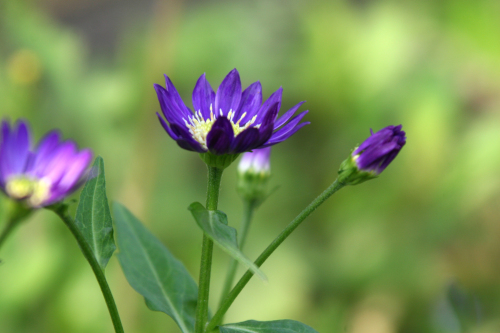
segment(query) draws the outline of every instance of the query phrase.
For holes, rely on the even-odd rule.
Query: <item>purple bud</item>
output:
[[[352,157],[360,171],[373,172],[378,175],[389,165],[406,143],[406,139],[405,132],[401,130],[402,125],[396,126],[391,125],[384,128],[375,133],[372,130],[372,135],[368,138],[358,147],[352,152]]]
[[[242,157],[238,166],[238,173],[246,173],[263,174],[270,175],[270,159],[271,147],[261,149],[256,149],[251,152],[244,153],[243,157]]]

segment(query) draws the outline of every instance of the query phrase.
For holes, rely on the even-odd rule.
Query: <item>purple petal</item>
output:
[[[170,123],[174,123],[183,124],[183,117],[187,119],[185,115],[181,112],[177,111],[174,107],[170,99],[168,92],[165,88],[158,84],[154,84],[155,91],[156,91],[162,112],[166,119]]]
[[[309,122],[303,122],[295,127],[290,131],[285,134],[287,135],[283,135],[279,137],[276,137],[272,136],[270,140],[263,145],[262,147],[269,147],[276,144],[281,142],[287,139],[297,132],[298,130],[307,125],[311,123]]]
[[[2,175],[2,177],[5,181],[10,175],[21,174],[24,172],[30,156],[31,136],[27,123],[23,121],[18,121],[11,130],[9,125],[5,120],[2,125],[2,142],[0,168]]]
[[[283,136],[286,136],[289,131],[293,130],[293,129],[302,119],[308,112],[308,110],[301,112],[300,114],[295,117],[288,123],[283,127],[274,133],[272,137],[275,138],[279,138]]]
[[[11,173],[9,165],[9,154],[8,149],[11,139],[11,133],[10,124],[7,120],[3,120],[1,126],[1,132],[2,136],[0,144],[0,184],[4,188],[6,180]]]
[[[180,147],[185,149],[202,153],[206,152],[198,141],[195,140],[185,126],[175,124],[171,124],[171,129],[174,134],[178,137],[177,142]]]
[[[401,130],[403,126],[399,125],[400,126],[389,126],[382,129],[375,133],[371,132],[371,136],[366,139],[358,148],[353,151],[353,156],[358,155],[356,162],[359,169],[370,172],[371,171],[379,174],[388,166],[397,155],[406,142],[406,133]]]
[[[227,116],[230,110],[236,111],[240,103],[241,95],[241,83],[239,74],[237,70],[233,69],[224,79],[218,89],[215,98],[215,103],[214,114],[218,115],[221,109],[224,116]]]
[[[81,177],[84,173],[88,167],[92,159],[92,152],[88,149],[86,149],[73,156],[73,158],[65,163],[66,165],[65,171],[63,175],[57,185],[60,190],[66,192],[67,196],[75,187],[75,185],[79,183]]]
[[[207,146],[210,152],[217,155],[221,155],[229,153],[230,148],[234,137],[234,133],[230,121],[225,117],[219,117],[214,123],[210,131],[207,136]]]
[[[50,156],[50,160],[47,164],[45,170],[37,170],[38,175],[40,178],[45,177],[49,179],[52,184],[56,184],[60,181],[64,174],[68,165],[73,159],[77,153],[77,148],[75,143],[71,141],[67,141],[60,144],[56,152]]]
[[[283,90],[281,86],[277,91],[276,91],[267,99],[259,110],[255,124],[257,124],[261,123],[268,111],[274,104],[278,103],[277,111],[278,110],[279,111],[281,105],[282,93]]]
[[[157,111],[157,116],[162,126],[172,139],[176,140],[178,139],[177,135],[174,134],[166,122]]]
[[[246,113],[245,117],[241,121],[245,123],[254,116],[259,109],[261,105],[262,101],[262,89],[261,85],[259,81],[258,81],[251,84],[242,94],[240,104],[237,110],[233,119],[235,123],[240,119],[243,114]]]
[[[215,94],[212,88],[209,83],[206,79],[206,75],[204,73],[198,80],[195,86],[192,97],[193,106],[195,112],[201,111],[204,119],[210,118],[210,106],[214,107],[215,99]]]
[[[166,84],[166,88],[167,92],[170,97],[170,101],[175,111],[179,112],[179,113],[183,114],[183,117],[187,117],[193,114],[189,108],[185,105],[175,87],[167,75],[165,75]]]
[[[60,140],[60,133],[57,131],[51,131],[41,140],[37,147],[36,152],[31,159],[29,165],[26,169],[26,172],[37,178],[43,176],[47,167],[51,160],[52,156],[57,150]]]
[[[256,145],[259,141],[259,129],[252,127],[246,129],[237,135],[234,139],[231,145],[230,149],[232,153],[239,153],[247,151]]]
[[[278,119],[276,121],[274,125],[274,129],[276,130],[277,129],[287,122],[295,113],[305,101],[302,101],[293,107],[284,114]]]
[[[238,169],[239,173],[244,173],[250,171],[254,173],[270,173],[270,158],[271,148],[264,148],[262,149],[254,149],[253,151],[245,153],[242,157],[238,165]]]
[[[266,112],[266,114],[262,115],[261,128],[264,127],[271,126],[274,130],[274,122],[278,113],[280,103],[277,102],[271,106]]]

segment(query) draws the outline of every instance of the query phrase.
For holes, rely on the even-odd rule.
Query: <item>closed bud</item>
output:
[[[402,126],[388,126],[375,133],[371,132],[371,136],[367,139],[358,147],[353,150],[349,158],[342,162],[339,171],[338,181],[343,184],[348,185],[355,185],[374,178],[378,177],[381,172],[389,165],[406,143],[406,137],[405,132],[401,130]]]
[[[266,196],[267,192],[267,183],[270,176],[270,157],[271,147],[261,149],[255,149],[254,151],[245,153],[242,158],[238,166],[238,184],[237,188],[240,195],[244,200],[253,201],[260,204]]]

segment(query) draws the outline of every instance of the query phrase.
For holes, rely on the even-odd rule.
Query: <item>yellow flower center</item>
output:
[[[188,117],[188,121],[183,118],[186,126],[194,139],[206,150],[208,149],[206,142],[206,138],[212,127],[217,118],[214,114],[212,110],[212,105],[210,105],[210,118],[204,119],[200,110],[193,115]],[[226,117],[230,122],[232,126],[235,137],[243,131],[251,126],[255,121],[258,115],[256,115],[243,126],[239,124],[246,115],[246,112],[242,114],[238,121],[235,122],[233,119],[235,114],[231,109]],[[220,110],[220,116],[223,116],[222,110]],[[260,124],[252,127],[259,128]]]
[[[15,176],[8,180],[6,184],[6,191],[9,196],[16,199],[26,199],[29,205],[35,207],[40,206],[43,202],[49,198],[50,194],[51,183],[47,178],[37,179],[29,178],[25,176]]]

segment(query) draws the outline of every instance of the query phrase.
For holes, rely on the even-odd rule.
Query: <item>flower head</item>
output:
[[[78,188],[92,158],[91,150],[86,149],[79,152],[74,142],[70,141],[61,142],[60,135],[57,131],[51,131],[41,140],[35,149],[32,145],[31,134],[28,125],[25,121],[18,121],[12,128],[9,122],[4,120],[1,126],[0,161],[0,189],[13,199],[26,202],[32,208],[47,206],[62,200]]]
[[[349,158],[342,163],[339,172],[339,181],[352,185],[357,184],[376,177],[392,162],[406,143],[406,134],[402,129],[402,125],[396,126],[391,125],[384,128],[375,133],[371,132],[371,136],[364,141],[360,146],[354,149]]]
[[[178,144],[181,148],[202,153],[209,153],[216,155],[237,154],[259,148],[269,147],[285,140],[309,122],[299,123],[308,111],[304,111],[292,119],[290,119],[304,102],[299,103],[277,119],[281,103],[282,88],[278,89],[262,104],[262,88],[259,81],[252,84],[242,92],[240,77],[237,70],[233,69],[223,80],[216,93],[212,89],[204,74],[199,78],[195,86],[192,97],[194,112],[185,105],[170,79],[166,76],[166,88],[156,84],[154,86],[157,93],[164,118],[157,113],[159,120],[166,131]]]
[[[238,166],[238,192],[243,199],[259,205],[264,200],[267,194],[267,182],[271,175],[270,168],[270,159],[271,147],[261,149],[257,149],[251,152],[248,152],[243,155]]]

